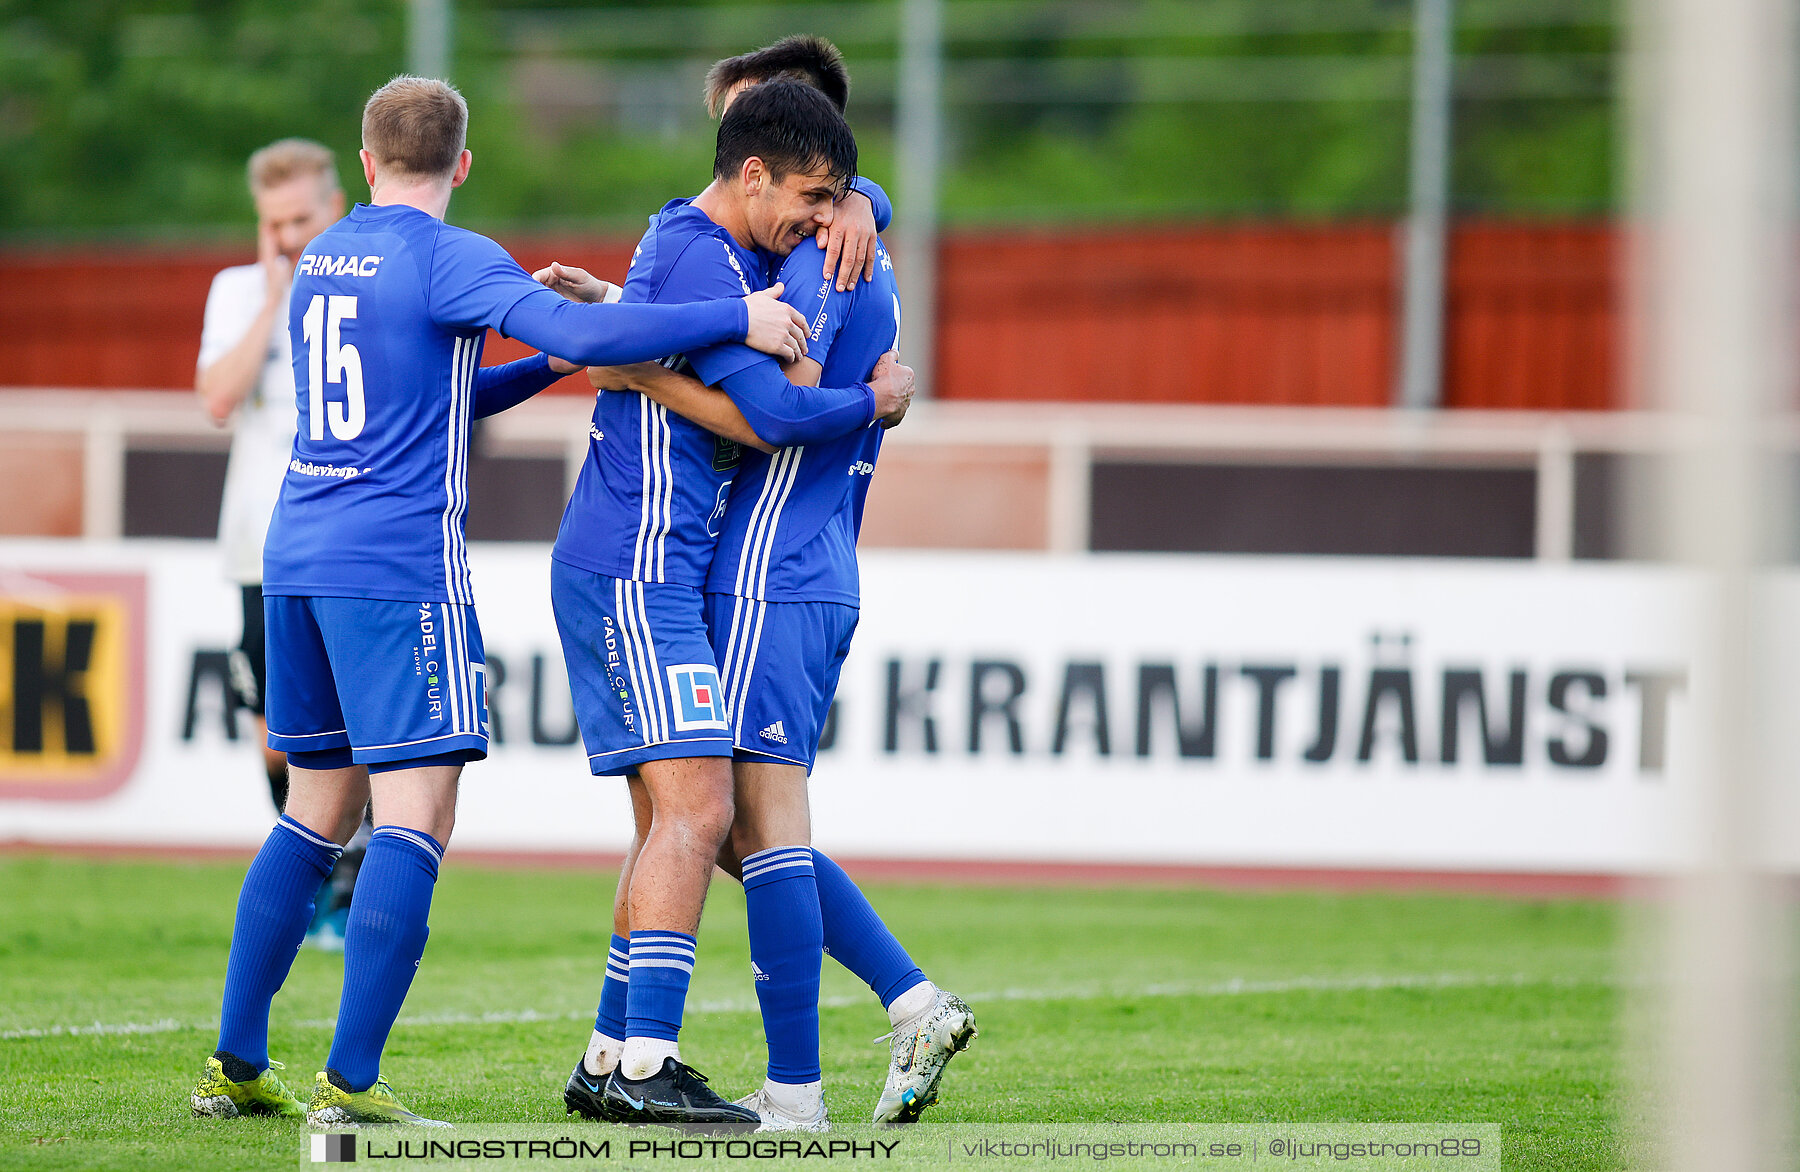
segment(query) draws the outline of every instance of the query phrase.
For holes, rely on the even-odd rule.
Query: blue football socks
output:
[[[428,914],[444,848],[432,836],[417,830],[388,825],[375,828],[363,862],[345,934],[344,981],[337,1024],[327,1063],[355,1091],[367,1090],[379,1078],[381,1053],[415,974],[428,937]]]
[[[228,959],[218,1049],[231,1054],[261,1071],[269,1067],[267,1045],[271,1001],[285,980],[314,913],[316,895],[342,850],[339,846],[284,814],[280,817],[249,868],[240,893]]]
[[[811,847],[770,848],[744,857],[742,864],[751,956],[768,1049],[767,1078],[776,1083],[801,1084],[820,1080],[818,1003],[823,935],[819,895]]]
[[[611,936],[604,981],[594,1027],[599,1034],[622,1041],[626,1036],[627,995],[629,976],[629,939],[615,934]]]
[[[677,1041],[694,963],[695,937],[684,933],[664,930],[633,930],[629,937],[628,984],[626,995],[626,1039],[651,1038],[673,1043]]]
[[[925,976],[877,914],[859,888],[838,865],[817,849],[811,851],[823,929],[824,951],[864,981],[879,998],[885,1009],[904,993],[925,981]]]

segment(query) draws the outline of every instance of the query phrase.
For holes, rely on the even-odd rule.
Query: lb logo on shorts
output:
[[[667,669],[674,712],[674,728],[678,731],[705,730],[726,730],[729,726],[715,667],[704,664],[672,665]]]
[[[0,798],[77,799],[99,798],[125,785],[137,763],[143,735],[146,591],[144,575],[31,571],[0,571]]]

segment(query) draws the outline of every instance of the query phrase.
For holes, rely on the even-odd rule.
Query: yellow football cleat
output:
[[[203,1118],[233,1118],[245,1115],[299,1117],[305,1114],[305,1108],[285,1086],[275,1071],[283,1068],[282,1064],[271,1060],[269,1069],[256,1072],[234,1056],[220,1050],[206,1060],[202,1074],[191,1095],[193,1115]],[[226,1063],[242,1068],[233,1072],[252,1076],[239,1082],[227,1076]]]
[[[341,1085],[334,1071],[317,1072],[313,1097],[306,1111],[306,1122],[311,1127],[328,1129],[335,1128],[395,1125],[405,1125],[436,1128],[451,1128],[450,1123],[420,1116],[401,1105],[386,1080],[380,1077],[372,1087],[360,1092],[351,1092]]]

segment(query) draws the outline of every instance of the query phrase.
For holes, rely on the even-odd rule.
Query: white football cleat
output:
[[[763,1087],[736,1101],[737,1105],[756,1111],[763,1121],[756,1131],[761,1132],[783,1132],[790,1131],[823,1133],[831,1130],[827,1109],[821,1096],[816,1114],[806,1118],[797,1118],[790,1115],[776,1103]]]
[[[890,1069],[872,1120],[876,1126],[896,1126],[916,1121],[924,1109],[937,1102],[939,1083],[948,1061],[978,1036],[974,1014],[960,998],[939,989],[931,1005],[875,1042],[891,1039]]]

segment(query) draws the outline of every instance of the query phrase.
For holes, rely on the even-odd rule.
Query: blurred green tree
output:
[[[1121,6],[1143,27],[1176,32],[1119,35],[1095,24],[1096,4],[970,5],[958,28],[1004,17],[1011,31],[950,42],[944,215],[949,224],[1029,220],[1391,215],[1402,209],[1405,192],[1407,5],[1391,0],[1341,0],[1336,10],[1291,0],[1206,0],[1199,25],[1184,2],[1141,0]],[[352,199],[363,193],[355,155],[360,107],[370,90],[404,67],[406,0],[0,0],[0,240],[240,236],[250,219],[242,166],[253,149],[285,134],[308,135],[336,149]],[[457,220],[484,229],[631,230],[666,199],[704,184],[712,136],[698,105],[698,78],[710,58],[779,36],[800,9],[750,8],[741,0],[456,0],[454,78],[471,101],[475,176],[454,204]],[[1533,0],[1479,0],[1480,14],[1525,13],[1458,31],[1469,82],[1457,104],[1455,198],[1464,211],[1587,216],[1615,204],[1616,109],[1611,78],[1617,31],[1605,23],[1538,19]],[[854,23],[872,6],[804,10],[837,21],[859,85],[851,105],[866,174],[891,182],[893,48],[887,21]],[[706,35],[670,45],[666,29],[712,14]],[[639,25],[666,30],[608,40]],[[587,41],[572,46],[566,30],[585,28]]]

